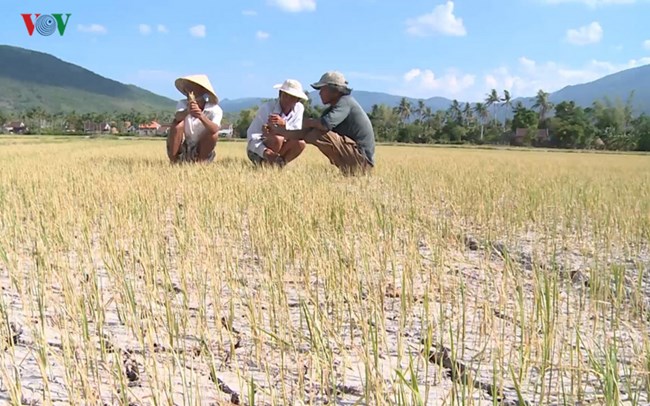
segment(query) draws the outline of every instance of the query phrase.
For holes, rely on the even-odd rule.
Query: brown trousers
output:
[[[372,168],[358,148],[357,143],[350,138],[332,131],[324,133],[317,130],[310,130],[304,137],[305,142],[316,146],[329,159],[331,163],[341,170],[344,174],[349,175],[366,172]]]

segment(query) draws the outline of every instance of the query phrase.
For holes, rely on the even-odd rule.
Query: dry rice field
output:
[[[283,170],[252,168],[246,158],[244,143],[220,142],[214,164],[169,166],[162,141],[40,138],[0,138],[0,403],[16,405],[593,405],[648,405],[650,398],[650,155],[637,155],[378,146],[376,171],[368,177],[342,178],[313,147]]]

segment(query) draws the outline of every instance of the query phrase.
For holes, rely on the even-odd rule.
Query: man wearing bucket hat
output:
[[[328,106],[323,112],[320,119],[306,119],[301,130],[290,131],[277,127],[271,127],[271,133],[282,136],[288,140],[303,140],[310,144],[314,145],[329,159],[330,163],[334,165],[347,175],[365,172],[375,166],[374,156],[375,150],[375,134],[368,115],[359,104],[351,95],[352,91],[342,73],[335,71],[330,71],[322,75],[319,81],[311,85],[315,89],[319,90],[321,101]]]
[[[212,162],[215,157],[215,149],[218,138],[218,132],[220,128],[223,112],[218,104],[219,100],[207,76],[202,74],[179,77],[175,82],[175,87],[188,98],[181,100],[177,103],[175,117],[167,141],[167,153],[171,163],[186,162]]]
[[[270,127],[275,126],[289,130],[298,130],[302,128],[304,105],[299,101],[309,99],[303,90],[301,83],[293,79],[286,79],[284,83],[273,86],[278,90],[278,98],[261,105],[247,132],[247,155],[252,162],[257,165],[265,163],[282,167],[299,156],[305,148],[305,142],[300,140],[287,141],[281,135],[270,134]]]

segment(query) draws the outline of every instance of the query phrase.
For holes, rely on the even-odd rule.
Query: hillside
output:
[[[174,101],[132,85],[127,85],[101,76],[81,67],[64,61],[49,54],[0,44],[0,108],[10,110],[23,110],[35,107],[40,107],[49,112],[68,111],[74,110],[80,113],[106,111],[127,111],[134,108],[140,111],[153,111],[168,110],[174,107]]]
[[[371,111],[373,105],[378,104],[385,104],[393,107],[398,105],[402,98],[402,96],[393,95],[385,93],[359,90],[354,90],[354,96],[367,113]],[[242,98],[240,99],[223,99],[220,103],[225,113],[236,113],[242,110],[261,104],[263,98]],[[440,110],[445,110],[451,105],[452,101],[448,99],[440,97],[435,97],[425,100],[425,105],[431,107],[433,111]],[[314,106],[322,106],[318,93],[315,91],[307,92]],[[417,105],[418,99],[406,97],[412,105]]]
[[[264,99],[262,98],[243,98],[233,99],[223,98],[225,99],[220,99],[219,103],[225,113],[237,113],[243,110],[251,108],[251,107],[260,105]]]
[[[49,112],[67,111],[88,112],[104,112],[137,110],[141,112],[169,110],[173,108],[175,101],[132,85],[127,85],[99,75],[79,66],[64,61],[49,54],[0,44],[0,110],[26,110],[33,107],[40,107]],[[602,100],[606,97],[613,101],[620,100],[624,102],[634,90],[633,106],[635,113],[650,113],[650,64],[612,74],[591,82],[567,87],[550,94],[550,100],[556,104],[565,100],[572,100],[582,107],[590,106],[595,100]],[[377,92],[355,90],[354,95],[366,111],[370,112],[373,105],[384,104],[393,107],[398,105],[403,96]],[[233,114],[261,103],[263,98],[245,98],[233,99],[223,98],[220,103],[225,113]],[[434,111],[448,109],[452,100],[440,97],[424,98],[424,104]],[[531,96],[513,100],[513,104],[520,100],[529,108],[534,102]],[[312,90],[309,95],[315,105],[321,105],[318,93]],[[414,107],[420,99],[407,98]],[[502,109],[500,114],[512,115]]]
[[[394,107],[398,105],[403,97],[384,93],[355,90],[353,93],[355,98],[364,109],[369,112],[371,111],[373,105],[378,104],[385,104]],[[433,111],[446,109],[452,104],[451,100],[440,97],[436,97],[424,100],[426,106],[430,107]],[[322,106],[318,93],[319,92],[314,91],[309,93],[311,99],[314,100],[314,105]],[[419,99],[411,98],[407,98],[411,104],[411,105],[416,106]]]
[[[645,65],[637,68],[633,68],[609,75],[588,83],[570,86],[568,86],[550,95],[550,100],[555,103],[567,100],[573,100],[579,105],[583,107],[589,106],[596,100],[602,100],[606,95],[613,103],[618,99],[625,103],[632,91],[634,90],[633,105],[637,113],[643,112],[650,113],[650,65]]]
[[[595,100],[602,100],[607,96],[613,103],[617,100],[625,103],[632,91],[634,91],[633,105],[635,114],[645,113],[650,115],[650,64],[612,74],[591,82],[566,87],[549,95],[550,101],[556,104],[562,101],[572,100],[582,107],[590,107]],[[370,113],[373,104],[385,104],[392,107],[397,106],[403,97],[384,93],[355,90],[353,94],[365,110]],[[252,107],[260,103],[262,99],[255,98],[226,100],[223,104],[226,111],[235,113],[243,109]],[[423,99],[426,105],[434,111],[448,109],[453,101],[440,97],[434,97],[427,99]],[[513,105],[520,101],[527,107],[531,107],[535,102],[533,97],[522,97],[512,100]],[[313,91],[308,94],[315,105],[322,105],[317,92]],[[420,99],[407,98],[414,107]],[[503,109],[500,114],[513,115]],[[466,101],[459,100],[462,104]]]

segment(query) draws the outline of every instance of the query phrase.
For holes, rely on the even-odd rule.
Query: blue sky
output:
[[[514,97],[533,95],[539,89],[554,91],[570,84],[583,83],[623,69],[650,63],[650,31],[645,29],[650,11],[650,0],[401,0],[273,0],[205,1],[77,0],[23,0],[3,1],[1,6],[0,43],[46,52],[115,80],[136,85],[168,97],[179,98],[172,82],[177,76],[196,73],[207,73],[221,98],[272,97],[277,92],[271,87],[287,78],[296,78],[306,87],[327,70],[341,70],[353,88],[423,98],[441,96],[466,101],[479,101],[492,88],[510,90]],[[64,35],[29,36],[20,13],[72,13]]]

